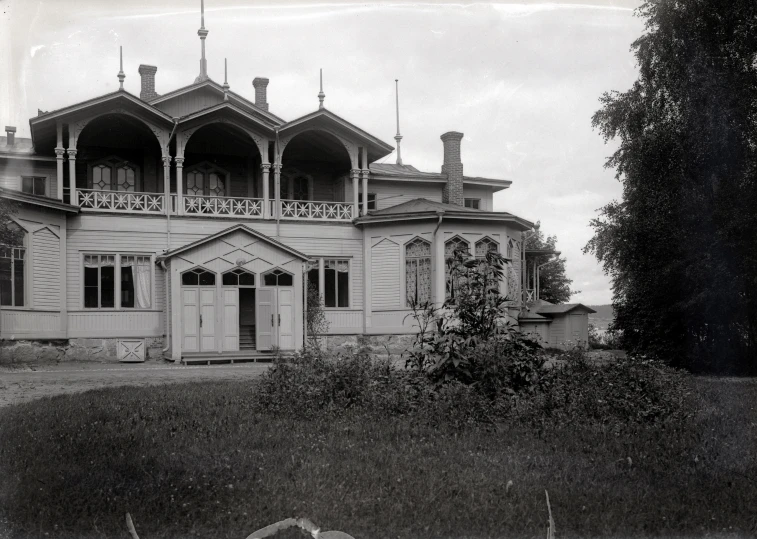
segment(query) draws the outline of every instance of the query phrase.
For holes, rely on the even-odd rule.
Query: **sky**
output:
[[[224,57],[228,60],[230,89],[254,101],[253,77],[269,77],[268,96],[271,111],[288,121],[318,108],[319,69],[323,68],[325,107],[394,146],[395,124],[395,79],[399,79],[402,161],[425,171],[440,171],[442,159],[441,133],[452,130],[463,132],[462,155],[465,175],[510,179],[513,186],[494,195],[494,210],[511,212],[541,225],[547,235],[555,234],[576,293],[570,301],[596,305],[611,302],[610,282],[593,256],[581,252],[593,233],[589,223],[600,207],[621,196],[621,185],[604,165],[616,144],[606,144],[590,123],[603,92],[628,89],[638,75],[630,44],[643,33],[643,21],[633,15],[641,0],[528,1],[491,3],[446,3],[256,2],[248,0],[205,0],[206,53],[210,78],[223,83]],[[0,0],[0,125],[17,125],[17,136],[29,137],[29,117],[118,90],[118,50],[123,45],[125,89],[138,96],[141,82],[137,70],[141,63],[157,66],[156,91],[161,94],[192,83],[199,72],[200,44],[200,0]],[[380,162],[395,162],[394,153]]]

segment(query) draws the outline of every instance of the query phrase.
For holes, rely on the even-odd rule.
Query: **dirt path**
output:
[[[96,388],[132,385],[153,385],[200,381],[235,381],[255,378],[268,368],[268,364],[250,364],[207,366],[176,366],[165,364],[129,364],[83,363],[74,362],[62,364],[45,366],[12,368],[0,368],[0,407],[26,402],[46,396],[80,392]]]

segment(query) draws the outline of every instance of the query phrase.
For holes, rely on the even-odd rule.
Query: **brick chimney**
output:
[[[267,102],[267,87],[269,83],[269,79],[267,78],[256,77],[252,83],[255,89],[255,105],[260,108],[264,110],[268,111],[269,105]]]
[[[461,159],[461,141],[463,137],[463,133],[453,131],[445,133],[440,137],[443,143],[444,149],[444,156],[442,168],[442,173],[447,175],[447,181],[443,189],[442,202],[460,206],[464,206],[463,189],[463,165]]]
[[[16,127],[12,126],[6,126],[5,129],[7,137],[7,145],[12,147],[15,143],[15,139]]]
[[[149,65],[141,64],[138,69],[138,71],[141,77],[141,84],[140,99],[145,100],[149,100],[159,97],[155,90],[155,75],[158,67]]]

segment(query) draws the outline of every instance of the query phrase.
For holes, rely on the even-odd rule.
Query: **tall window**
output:
[[[325,307],[349,307],[349,260],[327,260],[324,261],[325,286],[324,297],[324,303]]]
[[[46,195],[46,177],[33,177],[23,176],[22,179],[22,192],[37,195]]]
[[[120,300],[122,308],[132,308],[145,309],[150,308],[151,298],[151,260],[150,256],[122,255],[120,263],[120,289],[121,295]]]
[[[464,201],[464,206],[467,208],[476,209],[480,209],[480,204],[481,200],[477,198],[465,198]]]
[[[312,260],[307,263],[307,282],[309,289],[313,289],[318,292],[320,292],[319,267],[319,260]]]
[[[189,168],[186,173],[185,188],[185,194],[189,195],[204,196],[217,196],[221,197],[226,196],[227,190],[227,183],[229,176],[227,172],[207,162],[204,162]]]
[[[26,250],[22,247],[14,247],[0,246],[0,305],[9,306],[21,307],[25,305],[25,261]]]
[[[456,236],[445,242],[445,272],[446,294],[447,297],[453,297],[458,283],[454,282],[451,276],[451,269],[455,253],[460,252],[465,254],[469,254],[470,247],[468,242],[459,236]]]
[[[481,259],[486,257],[487,252],[491,251],[495,252],[499,252],[499,247],[497,243],[488,237],[485,237],[475,243],[475,257]]]
[[[295,176],[292,181],[292,200],[304,201],[309,200],[309,181],[307,177],[301,176]]]
[[[405,245],[405,269],[406,301],[408,305],[415,303],[422,303],[431,301],[431,244],[424,240],[417,238]]]
[[[511,260],[512,260],[513,256],[514,241],[511,238],[508,242],[507,247],[507,258]]]
[[[134,164],[115,156],[112,156],[97,162],[93,164],[91,169],[92,189],[97,190],[108,190],[128,192],[133,192],[137,191],[138,185],[139,168]]]
[[[115,255],[85,255],[84,260],[84,308],[115,308],[115,284],[116,280],[115,267]]]

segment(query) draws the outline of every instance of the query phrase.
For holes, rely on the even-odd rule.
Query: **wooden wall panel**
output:
[[[385,238],[371,248],[371,285],[372,309],[400,308],[400,248],[397,243]]]
[[[32,272],[32,283],[33,303],[34,309],[60,309],[60,248],[58,236],[46,227],[35,231],[32,235],[32,249],[33,253]]]

